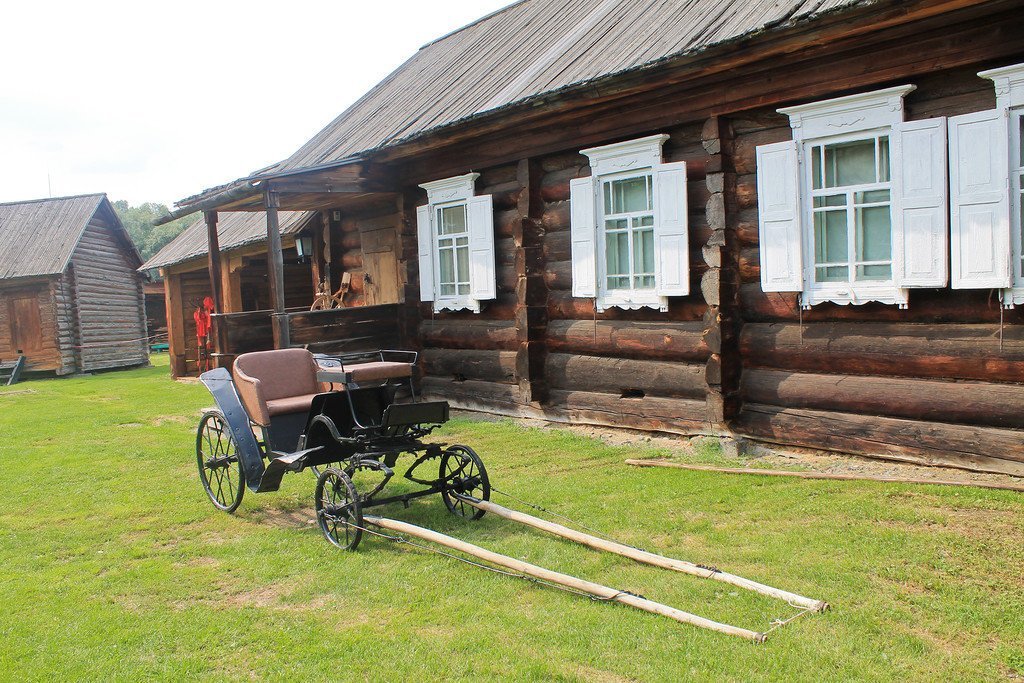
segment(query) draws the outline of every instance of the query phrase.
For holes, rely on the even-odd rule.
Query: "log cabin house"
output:
[[[9,361],[23,354],[27,371],[52,372],[58,375],[135,366],[149,362],[142,278],[137,270],[142,260],[104,193],[87,195],[0,204],[0,360]]]
[[[430,43],[290,157],[273,167],[181,201],[174,215],[202,209],[213,223],[219,211],[266,212],[273,346],[299,345],[318,322],[285,312],[278,210],[322,212],[356,225],[394,224],[402,306],[356,308],[364,322],[391,326],[391,344],[422,349],[423,392],[478,411],[675,433],[726,435],[914,462],[1024,475],[1024,279],[1021,214],[1024,189],[1024,18],[1020,3],[998,0],[759,0],[755,2],[617,0],[523,0]],[[207,254],[212,273],[220,257],[214,239]],[[343,335],[345,327],[332,325],[323,334]]]

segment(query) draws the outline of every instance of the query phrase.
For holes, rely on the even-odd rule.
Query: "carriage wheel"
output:
[[[319,527],[329,542],[343,549],[354,550],[361,540],[363,521],[360,500],[351,478],[342,470],[333,467],[325,470],[318,476],[315,494],[315,505]]]
[[[453,497],[451,493],[459,493],[482,500],[489,500],[490,492],[489,478],[481,458],[470,447],[455,445],[447,448],[441,456],[439,477],[444,483],[441,492],[442,499],[450,512],[456,515],[476,520],[483,516],[484,511],[474,507],[463,501]]]
[[[218,412],[208,412],[203,415],[197,431],[196,444],[196,454],[199,473],[203,487],[214,506],[229,513],[235,511],[241,503],[245,488],[245,482],[243,466],[228,426],[222,414]]]

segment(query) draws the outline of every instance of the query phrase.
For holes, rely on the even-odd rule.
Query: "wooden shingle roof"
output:
[[[428,131],[559,90],[708,48],[785,23],[796,23],[846,6],[871,3],[859,0],[522,0],[428,44],[272,171],[276,173],[313,167],[402,141]]]
[[[266,241],[266,212],[220,212],[218,219],[218,240],[221,251],[226,251]],[[145,270],[166,267],[205,256],[208,252],[207,230],[205,221],[201,216],[139,268]],[[316,212],[286,211],[279,211],[279,227],[282,236],[294,235],[301,231]]]
[[[142,261],[104,194],[89,194],[0,204],[0,280],[26,277],[58,275],[64,272],[90,220],[101,208],[105,208],[109,219],[137,264]]]

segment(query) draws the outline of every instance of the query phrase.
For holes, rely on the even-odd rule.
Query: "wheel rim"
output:
[[[325,537],[334,545],[343,549],[354,549],[361,539],[363,522],[359,497],[351,480],[344,472],[335,468],[329,468],[322,473],[318,479],[315,500],[318,524]]]
[[[204,416],[198,431],[196,447],[197,463],[202,484],[210,500],[218,509],[230,512],[234,511],[240,503],[244,492],[244,478],[241,461],[233,440],[226,424],[220,415],[213,413]]]
[[[440,477],[445,483],[441,492],[442,497],[448,510],[454,514],[465,518],[478,519],[483,516],[484,511],[470,505],[451,494],[456,493],[482,500],[489,500],[490,490],[488,475],[481,459],[471,448],[462,446],[452,446],[445,451],[440,464]]]

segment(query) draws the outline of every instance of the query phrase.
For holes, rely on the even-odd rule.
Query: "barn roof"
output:
[[[428,132],[602,78],[647,67],[776,28],[807,22],[827,13],[859,5],[878,4],[876,0],[521,0],[423,46],[418,52],[336,118],[287,159],[239,180],[181,201],[184,205],[252,180],[327,165],[422,135]]]
[[[138,253],[116,215],[105,194],[99,193],[0,204],[0,280],[26,277],[58,275],[64,272],[90,220],[99,210],[108,213],[107,218],[136,263],[142,263]]]
[[[267,233],[265,212],[220,212],[218,218],[218,236],[219,246],[222,252],[265,241]],[[147,261],[140,269],[145,270],[166,267],[205,256],[208,252],[207,230],[205,220],[201,217],[191,223],[187,228]],[[304,228],[316,212],[286,211],[278,211],[281,236],[295,235]]]

